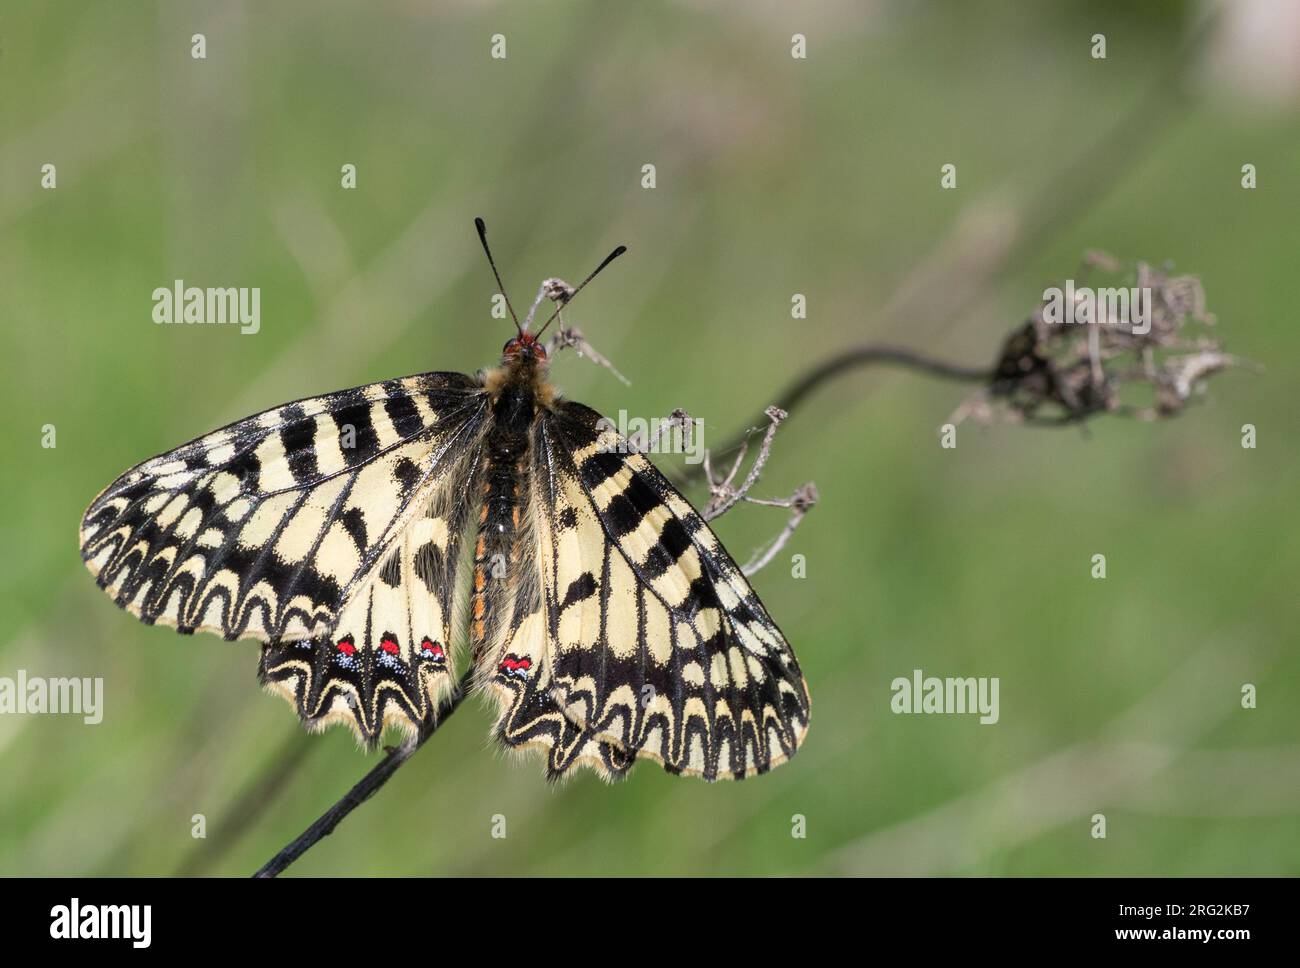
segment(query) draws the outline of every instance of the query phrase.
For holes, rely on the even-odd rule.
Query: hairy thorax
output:
[[[498,366],[482,372],[482,382],[494,405],[508,389],[512,395],[521,398],[526,397],[537,407],[549,409],[555,405],[557,394],[547,375],[548,366],[544,360],[504,358]]]

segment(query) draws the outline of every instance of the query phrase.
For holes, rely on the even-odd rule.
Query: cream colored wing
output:
[[[499,715],[493,733],[507,749],[532,750],[544,755],[549,778],[558,778],[580,763],[593,766],[609,779],[624,774],[633,762],[623,751],[594,737],[589,729],[565,716],[552,694],[547,657],[546,617],[541,557],[544,548],[539,530],[545,527],[544,519],[538,516],[533,486],[519,488],[517,514],[519,522],[508,559],[476,570],[476,582],[482,581],[487,598],[484,640],[475,659],[475,685],[498,701]]]
[[[486,658],[483,669],[502,696],[503,724],[513,724],[514,745],[542,745],[548,752],[552,773],[582,763],[611,776],[626,771],[636,756],[655,759],[671,772],[717,778],[744,778],[783,762],[798,749],[808,726],[809,697],[799,666],[787,642],[721,543],[691,506],[642,455],[620,452],[620,437],[601,426],[599,414],[579,404],[562,403],[540,420],[534,438],[531,519],[539,587],[527,610],[533,627]]]
[[[445,472],[431,483],[416,515],[391,543],[385,555],[355,587],[327,632],[307,639],[273,641],[264,645],[258,676],[265,687],[291,701],[310,728],[319,729],[339,722],[350,726],[362,741],[373,746],[386,726],[394,726],[412,736],[454,689],[453,660],[461,645],[463,618],[456,615],[457,577],[462,548],[472,520],[482,465],[481,445],[468,436],[466,451],[448,462]]]
[[[379,735],[391,697],[399,721],[421,715],[449,677],[450,607],[456,544],[468,485],[487,420],[486,398],[476,381],[460,374],[432,373],[374,384],[286,404],[215,431],[129,470],[94,500],[81,523],[81,552],[88,567],[115,602],[147,622],[264,641],[263,681],[295,702],[302,716],[319,723],[347,718],[368,741]]]

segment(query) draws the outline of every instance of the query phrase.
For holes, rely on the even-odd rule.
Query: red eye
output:
[[[512,359],[521,357],[528,358],[536,357],[541,360],[545,360],[547,355],[541,343],[531,333],[525,333],[509,340],[503,347],[503,354]]]

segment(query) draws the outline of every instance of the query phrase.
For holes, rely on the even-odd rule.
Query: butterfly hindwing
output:
[[[591,729],[565,714],[554,695],[547,655],[547,640],[540,625],[535,635],[519,639],[480,661],[479,667],[484,689],[497,699],[500,710],[494,734],[508,749],[536,749],[545,757],[548,777],[559,778],[577,765],[591,765],[608,778],[622,777],[634,762],[623,749],[596,736]]]
[[[518,736],[548,746],[552,772],[556,771],[556,749],[562,747],[561,766],[579,762],[614,776],[626,770],[636,755],[658,759],[668,770],[709,778],[742,777],[765,771],[794,753],[806,732],[809,703],[806,687],[792,651],[739,570],[706,523],[646,458],[631,451],[594,411],[575,403],[560,403],[536,422],[532,452],[531,524],[537,551],[546,640],[528,654],[502,652],[490,673],[501,686],[516,680],[512,703],[504,704],[504,722],[517,722]],[[498,664],[513,657],[515,668]]]

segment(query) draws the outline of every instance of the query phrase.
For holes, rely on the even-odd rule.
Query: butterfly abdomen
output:
[[[517,559],[516,537],[520,529],[524,510],[525,476],[529,454],[530,429],[535,418],[534,396],[530,387],[511,382],[502,388],[493,405],[493,427],[486,440],[487,464],[474,560],[471,606],[471,641],[476,662],[491,636],[494,602],[500,602],[500,596],[493,594],[492,584],[508,581]]]

